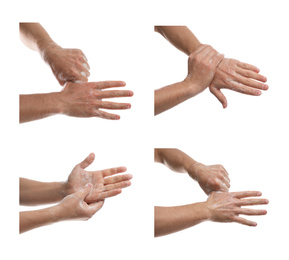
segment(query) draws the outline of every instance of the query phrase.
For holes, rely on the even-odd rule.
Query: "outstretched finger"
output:
[[[129,97],[133,96],[133,91],[127,90],[111,90],[107,91],[103,91],[99,94],[99,98],[110,98],[125,97]]]
[[[117,189],[122,189],[130,186],[131,184],[131,182],[129,181],[123,181],[121,182],[117,182],[119,183],[105,185],[103,188],[103,191],[109,191]]]
[[[247,215],[266,215],[267,213],[267,211],[265,210],[257,209],[253,209],[241,208],[235,211],[236,214]]]
[[[238,67],[235,69],[236,73],[237,73],[242,76],[248,78],[254,79],[262,82],[266,82],[267,80],[268,79],[264,76],[260,74],[250,70],[239,68],[241,67]]]
[[[117,167],[113,168],[105,169],[101,171],[104,178],[105,177],[113,175],[124,172],[128,169],[125,167]]]
[[[240,75],[237,76],[237,81],[242,84],[249,87],[263,90],[267,90],[269,88],[268,85],[257,81],[253,79],[247,78]]]
[[[233,192],[230,194],[234,196],[233,197],[240,199],[242,198],[249,197],[255,197],[260,196],[263,194],[259,191],[244,191],[240,192]]]
[[[259,90],[254,88],[252,88],[239,82],[235,81],[230,81],[230,86],[226,88],[244,94],[256,96],[259,96],[263,93]]]
[[[250,226],[257,226],[257,223],[253,221],[248,220],[244,218],[239,217],[235,217],[234,219],[234,223],[235,222],[245,225]]]
[[[241,68],[253,71],[259,73],[260,71],[260,69],[253,65],[241,62],[237,62],[237,66]]]
[[[132,179],[132,175],[130,174],[125,174],[123,175],[119,175],[112,177],[104,178],[104,185],[118,183],[118,182],[127,181]]]
[[[102,101],[100,105],[99,106],[100,108],[105,109],[117,110],[120,109],[129,109],[131,108],[131,104],[129,103],[119,103],[106,101]]]
[[[101,200],[115,196],[121,193],[123,191],[120,189],[113,189],[115,190],[105,191],[100,193],[98,197],[99,200]]]
[[[90,84],[93,84],[93,87],[97,89],[102,89],[118,87],[123,87],[127,84],[123,81],[102,81],[98,82],[94,82]]]
[[[267,204],[270,202],[266,199],[242,199],[244,200],[240,200],[237,204],[239,206],[245,206],[258,205],[262,205]]]
[[[227,100],[223,93],[222,93],[220,89],[212,87],[209,88],[211,93],[218,99],[221,104],[222,104],[223,108],[226,108],[227,106]]]
[[[84,169],[89,166],[93,162],[95,158],[95,154],[93,153],[90,154],[86,157],[88,158],[86,158],[80,163],[79,164],[80,168]]]
[[[104,119],[115,120],[119,120],[120,118],[120,116],[116,114],[113,114],[103,111],[97,109],[94,114],[95,117],[103,118]]]

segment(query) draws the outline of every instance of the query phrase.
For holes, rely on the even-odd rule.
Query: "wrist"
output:
[[[212,219],[211,213],[207,204],[207,202],[200,202],[199,204],[198,202],[200,209],[200,214],[202,221],[208,221]]]
[[[191,161],[189,165],[188,166],[187,165],[188,169],[187,171],[191,178],[192,178],[196,181],[199,182],[198,169],[199,167],[203,165],[203,164],[200,163],[195,161]]]
[[[189,75],[183,80],[183,83],[186,87],[188,94],[190,98],[195,96],[201,93],[204,89],[199,86],[201,85],[197,84]]]

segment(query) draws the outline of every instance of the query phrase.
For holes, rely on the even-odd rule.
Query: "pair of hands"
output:
[[[98,171],[85,171],[85,168],[89,166],[95,160],[95,156],[92,152],[85,160],[75,166],[68,178],[68,179],[63,185],[63,192],[65,195],[64,199],[56,206],[58,214],[62,220],[75,219],[82,220],[86,220],[92,217],[96,212],[102,208],[105,199],[111,197],[115,196],[121,193],[123,188],[129,187],[131,184],[132,174],[127,174],[112,176],[116,174],[125,172],[127,169],[123,167],[112,168]]]
[[[60,94],[61,112],[69,116],[82,117],[100,117],[100,118],[116,120],[120,118],[119,115],[108,113],[99,109],[108,109],[112,110],[121,109],[128,109],[132,106],[128,103],[120,103],[103,101],[102,99],[110,98],[127,97],[133,96],[133,92],[128,90],[127,91],[113,90],[104,90],[108,88],[121,87],[125,87],[125,82],[121,81],[87,82],[90,75],[89,69],[90,69],[87,59],[83,52],[78,49],[65,49],[54,43],[49,43],[43,50],[41,54],[44,60],[47,62],[60,85],[65,86]]]
[[[240,214],[245,215],[263,215],[267,214],[267,210],[259,210],[255,209],[241,208],[243,206],[251,206],[267,204],[270,202],[266,199],[245,199],[251,197],[262,196],[261,192],[257,191],[229,192],[230,184],[229,176],[225,168],[221,165],[211,165],[207,166],[200,163],[193,164],[188,172],[191,177],[197,181],[205,193],[210,196],[204,204],[206,209],[209,213],[209,219],[218,222],[236,222],[245,225],[252,226],[256,226],[258,223],[239,217]]]
[[[228,103],[226,98],[221,91],[222,88],[239,92],[245,94],[257,96],[261,95],[261,90],[266,90],[269,88],[267,84],[263,84],[267,81],[266,77],[259,74],[260,70],[255,66],[241,62],[237,60],[225,58],[210,46],[208,45],[200,45],[196,50],[191,53],[188,60],[188,77],[184,80],[197,89],[197,93],[200,93],[208,87],[213,95],[220,101],[224,108],[226,108]]]

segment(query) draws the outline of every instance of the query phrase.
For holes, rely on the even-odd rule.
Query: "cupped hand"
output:
[[[87,220],[91,218],[96,212],[102,208],[104,201],[100,201],[91,203],[88,203],[85,201],[87,197],[90,193],[92,189],[92,184],[89,183],[76,192],[72,194],[65,197],[59,204],[55,206],[55,211],[53,215],[57,216],[59,220]]]
[[[268,204],[269,202],[267,199],[255,198],[246,199],[249,197],[262,196],[261,192],[255,191],[245,191],[241,192],[212,192],[206,201],[207,207],[210,213],[210,220],[217,222],[236,222],[245,225],[252,226],[256,226],[257,223],[238,216],[241,215],[263,215],[267,214],[267,210],[256,209],[242,208],[242,206],[251,206]]]
[[[225,109],[227,106],[227,99],[221,91],[222,88],[229,89],[240,93],[257,96],[261,95],[262,92],[259,90],[266,90],[269,88],[267,84],[264,84],[267,80],[265,76],[258,74],[260,70],[256,67],[252,65],[241,62],[237,60],[232,59],[224,58],[218,66],[213,80],[209,87],[211,92],[222,104]]]
[[[129,90],[105,90],[109,88],[120,87],[125,87],[125,82],[121,81],[102,81],[104,82],[99,82],[77,83],[67,82],[63,89],[60,93],[61,107],[62,113],[70,116],[79,117],[100,117],[100,118],[116,120],[120,119],[119,115],[108,113],[99,109],[109,109],[113,110],[120,109],[128,109],[132,106],[128,103],[120,103],[105,101],[102,99],[124,97],[129,97],[133,96],[133,92]]]
[[[100,201],[106,198],[110,197],[115,196],[121,193],[122,189],[127,187],[131,185],[132,174],[119,175],[111,177],[110,176],[120,173],[125,172],[127,169],[124,167],[120,167],[103,170],[95,171],[85,171],[85,168],[89,166],[95,160],[95,156],[92,152],[85,160],[75,166],[68,178],[65,184],[65,194],[71,194],[79,190],[88,183],[92,183],[92,188],[90,192],[84,200],[88,203]]]
[[[224,57],[224,56],[220,54],[214,49],[208,45],[201,45],[193,51],[190,55],[188,61],[188,77],[184,80],[189,82],[197,88],[199,93],[209,86],[213,79],[216,71],[217,67]]]
[[[230,180],[227,172],[225,168],[221,165],[204,165],[200,163],[195,163],[191,168],[189,172],[189,175],[198,182],[200,186],[207,195],[208,195],[213,191],[221,191],[225,192],[229,190],[230,186]]]
[[[66,81],[77,82],[87,82],[90,75],[90,68],[86,57],[82,51],[78,49],[67,49],[63,48],[56,44],[52,43],[45,47],[42,52],[42,56],[45,61],[49,64],[54,75],[58,81],[60,85],[64,85]]]

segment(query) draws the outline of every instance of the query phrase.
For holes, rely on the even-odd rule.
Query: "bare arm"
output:
[[[190,30],[188,27],[184,26],[155,26],[155,31],[159,33],[178,49],[183,52],[189,56],[195,49],[201,45],[200,41],[197,38]]]
[[[54,206],[40,210],[20,212],[19,219],[19,232],[21,233],[40,227],[67,220],[86,220],[92,217],[102,206],[104,201],[101,201],[89,204],[84,201],[86,197],[90,192],[93,185],[89,184],[77,192],[66,197],[58,204]]]
[[[188,62],[188,74],[186,78],[181,82],[164,87],[155,91],[155,116],[195,96],[200,93],[207,88],[212,81],[216,70],[218,65],[224,57],[221,55],[210,46],[206,45],[200,45],[195,51],[191,53]]]
[[[225,168],[221,165],[205,165],[196,161],[189,156],[183,152],[177,149],[155,149],[155,161],[163,164],[175,172],[186,173],[193,179],[198,182],[198,183],[205,193],[208,195],[213,191],[228,191],[230,187],[230,181],[229,176]]]
[[[210,87],[209,88],[211,92],[222,104],[225,109],[227,106],[227,100],[225,96],[221,91],[222,88],[229,89],[244,94],[258,96],[262,94],[261,90],[266,90],[269,88],[267,84],[263,84],[267,81],[267,78],[259,74],[260,70],[254,66],[234,59],[224,58],[218,65],[214,73],[215,74],[210,83]],[[161,34],[178,49],[188,55],[189,55],[198,49],[201,43],[199,41],[187,26],[155,26],[155,31]]]
[[[212,192],[207,201],[205,202],[173,207],[155,207],[155,236],[167,235],[193,226],[205,221],[224,222],[222,223],[234,222],[249,226],[257,226],[257,223],[243,218],[239,216],[240,214],[245,215],[263,215],[267,214],[267,210],[242,208],[242,206],[247,206],[268,204],[270,202],[266,199],[244,199],[250,197],[261,196],[261,193],[256,191],[247,191],[245,192]]]
[[[43,204],[53,203],[61,201],[64,197],[65,196],[64,191],[64,182],[40,182],[24,178],[20,178],[19,182],[20,204],[20,205],[33,206]]]
[[[79,82],[87,82],[90,74],[89,70],[90,68],[86,57],[82,51],[78,49],[66,49],[62,47],[55,43],[43,27],[38,23],[19,23],[20,31],[20,37],[23,43],[29,48],[38,52],[43,59],[50,67],[54,75],[58,81],[62,86],[68,81]]]
[[[132,106],[128,103],[120,103],[103,101],[103,99],[119,97],[129,97],[133,96],[133,92],[128,90],[105,90],[109,88],[120,87],[124,87],[125,83],[121,81],[104,81],[102,82],[76,83],[67,82],[62,92],[43,94],[20,95],[20,123],[21,123],[44,118],[56,114],[63,114],[75,117],[98,117],[115,120],[120,119],[118,115],[105,112],[99,109],[128,109]]]

